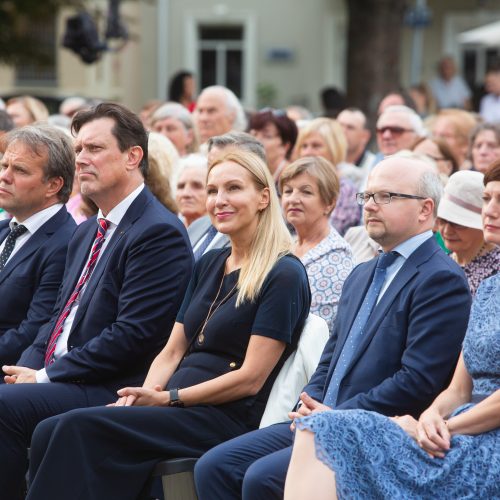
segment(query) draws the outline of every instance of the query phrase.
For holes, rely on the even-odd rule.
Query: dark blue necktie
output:
[[[27,231],[27,229],[24,225],[20,225],[14,222],[14,226],[8,236],[7,236],[3,250],[0,256],[0,272],[4,268],[11,254],[15,247],[16,239]]]
[[[196,262],[203,254],[207,248],[213,240],[217,233],[217,230],[212,224],[206,233],[206,235],[204,239],[200,244],[197,249],[194,253],[194,258]]]
[[[364,330],[370,316],[377,302],[377,300],[385,280],[387,268],[396,260],[399,255],[396,251],[389,253],[383,253],[379,255],[377,263],[372,281],[359,310],[348,335],[334,370],[324,400],[324,404],[331,407],[335,407],[340,385],[346,373],[355,352],[363,336]]]

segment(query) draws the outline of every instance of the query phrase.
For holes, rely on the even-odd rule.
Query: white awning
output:
[[[489,46],[496,46],[500,47],[500,21],[496,21],[496,22],[481,26],[481,27],[464,32],[459,35],[458,38],[461,43],[474,43]]]

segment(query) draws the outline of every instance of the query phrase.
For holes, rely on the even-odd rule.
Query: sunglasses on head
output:
[[[413,132],[413,130],[411,129],[407,129],[402,127],[394,126],[385,126],[383,127],[378,127],[376,130],[377,134],[382,135],[387,131],[388,131],[394,136],[401,136],[403,133],[408,132]]]
[[[286,112],[285,111],[281,109],[277,109],[270,107],[265,107],[261,109],[260,108],[259,113],[270,113],[274,116],[277,117],[281,117],[286,116]]]

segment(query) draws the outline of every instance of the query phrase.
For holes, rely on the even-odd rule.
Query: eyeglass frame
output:
[[[377,127],[376,129],[376,133],[380,135],[383,135],[386,131],[390,132],[392,136],[400,136],[408,132],[415,132],[415,130],[402,127],[394,126],[384,126],[382,127]]]
[[[363,206],[371,199],[373,199],[373,202],[377,205],[386,205],[391,203],[393,197],[404,199],[414,199],[423,200],[428,199],[425,197],[401,193],[389,192],[384,191],[380,191],[375,193],[363,192],[356,193],[356,201],[358,205]],[[375,198],[379,194],[389,195],[387,202],[377,202]],[[364,196],[368,196],[367,200]]]

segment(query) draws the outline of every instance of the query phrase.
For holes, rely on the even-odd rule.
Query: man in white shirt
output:
[[[26,449],[37,424],[46,418],[77,408],[107,404],[116,401],[116,392],[120,387],[141,385],[149,365],[164,345],[169,335],[191,274],[193,258],[185,230],[178,218],[159,203],[143,184],[147,170],[147,134],[139,118],[123,106],[110,103],[102,103],[91,109],[81,111],[73,117],[72,130],[75,134],[76,170],[82,191],[100,208],[97,218],[91,218],[78,227],[68,247],[67,263],[56,306],[50,320],[40,328],[36,340],[23,354],[16,366],[4,366],[6,384],[0,387],[0,457],[3,469],[0,475],[0,489],[3,497],[15,500],[23,498],[23,487],[27,461]]]
[[[441,59],[438,64],[438,76],[431,80],[430,87],[439,108],[458,108],[467,110],[471,108],[471,92],[467,84],[461,76],[457,74],[456,66],[453,58],[446,56]]]
[[[485,87],[488,94],[481,99],[480,106],[480,114],[485,122],[494,123],[500,123],[500,66],[489,68],[485,78]]]
[[[71,141],[62,131],[49,126],[37,125],[14,130],[6,136],[6,151],[0,162],[0,206],[13,217],[0,223],[0,364],[15,364],[22,353],[34,340],[40,327],[50,319],[64,271],[68,243],[76,227],[75,222],[64,208],[72,189],[74,173],[74,153]]]

